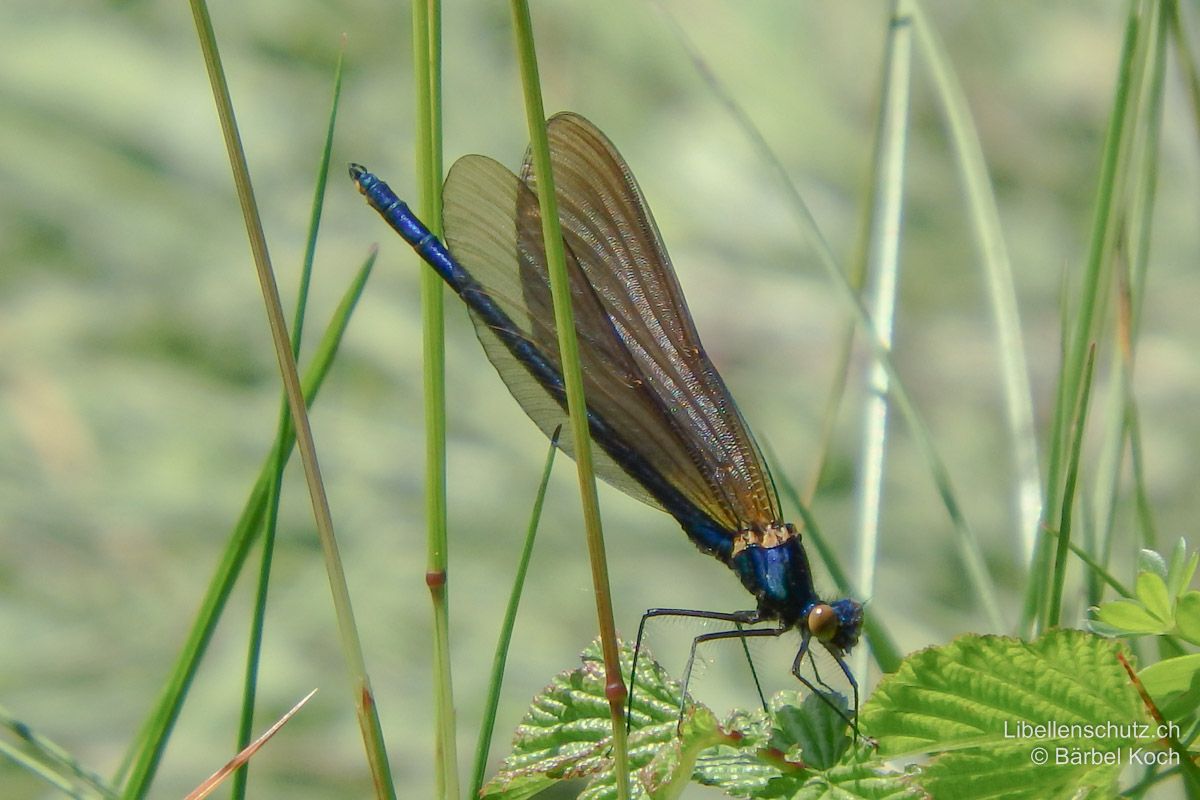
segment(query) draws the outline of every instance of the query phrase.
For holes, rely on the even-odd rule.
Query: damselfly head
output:
[[[863,606],[855,600],[845,598],[826,604],[817,604],[809,613],[807,622],[810,633],[839,656],[848,653],[858,642],[860,636],[863,617]]]

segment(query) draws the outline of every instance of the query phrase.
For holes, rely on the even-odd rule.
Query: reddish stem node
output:
[[[607,682],[605,688],[605,694],[607,699],[611,706],[623,708],[628,697],[628,691],[623,681],[619,677],[616,680]]]

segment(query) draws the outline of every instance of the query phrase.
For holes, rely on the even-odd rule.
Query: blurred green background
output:
[[[7,1],[0,13],[0,703],[104,775],[112,772],[157,695],[271,439],[279,396],[277,369],[199,51],[186,3]],[[381,242],[381,257],[312,420],[397,783],[404,797],[431,794],[430,614],[424,577],[420,344],[415,256],[379,222],[342,174],[345,161],[361,161],[413,196],[414,113],[408,8],[385,1],[213,3],[212,13],[285,302],[293,296],[340,34],[348,33],[347,69],[308,330],[319,331],[371,242]],[[533,7],[547,109],[581,111],[609,134],[637,174],[670,249],[703,339],[761,440],[781,455],[788,478],[806,481],[843,330],[843,302],[821,274],[772,175],[696,71],[654,5],[637,0],[566,0]],[[930,2],[977,120],[1012,257],[1040,428],[1045,431],[1058,366],[1061,288],[1081,267],[1123,28],[1122,3]],[[950,154],[924,71],[916,76],[896,361],[932,430],[1015,621],[1024,584],[993,331]],[[853,254],[874,128],[888,4],[673,2],[665,3],[780,156],[841,259]],[[460,307],[450,302],[447,322],[452,635],[462,763],[469,761],[494,638],[546,447],[488,364]],[[255,760],[251,796],[312,798],[370,794],[303,478],[294,463],[287,484],[265,645],[259,729],[314,686],[323,691]],[[1136,378],[1153,511],[1165,539],[1193,535],[1197,513],[1200,359],[1196,129],[1171,65],[1157,219]],[[920,456],[901,426],[890,442],[879,582],[869,604],[905,652],[988,626],[965,583],[950,524]],[[494,754],[498,757],[529,699],[596,634],[572,465],[558,463],[514,643]],[[446,161],[482,151],[516,168],[527,142],[506,3],[449,2],[444,17]],[[672,520],[604,487],[602,499],[618,625],[629,636],[649,605],[733,610],[750,604],[734,576],[690,545]],[[251,593],[239,587],[162,764],[154,796],[180,796],[228,758],[233,747]],[[849,563],[860,389],[853,389],[814,511]],[[719,710],[756,702],[736,646],[712,652],[692,688]],[[697,625],[665,622],[652,635],[656,653],[678,670]],[[792,639],[755,650],[769,689],[789,687]],[[7,761],[0,761],[0,796],[54,796]],[[1127,579],[1131,547],[1117,556]]]

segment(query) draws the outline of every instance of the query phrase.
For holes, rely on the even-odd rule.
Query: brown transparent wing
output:
[[[731,531],[779,521],[778,503],[758,449],[721,378],[705,354],[655,224],[631,173],[610,142],[583,117],[562,113],[549,122],[551,152],[589,408],[605,420],[648,465],[669,480],[687,500]],[[527,161],[520,180],[494,161],[475,156],[456,162],[446,183],[446,232],[451,251],[500,304],[521,331],[558,367],[558,352],[532,168]],[[563,419],[563,411],[477,318],[480,340],[515,397],[547,434]],[[610,459],[597,465],[601,476],[634,496],[653,503],[647,492]]]
[[[533,289],[528,300],[521,284],[522,267],[518,239],[518,208],[530,208],[517,197],[530,191],[504,166],[486,157],[473,155],[460,158],[451,168],[444,189],[444,223],[447,242],[453,254],[512,321],[521,336],[542,346],[547,357],[561,374],[557,343],[547,349],[542,343],[555,339],[553,312],[548,295]],[[565,411],[505,346],[482,317],[470,312],[483,348],[517,402],[548,437],[560,426],[559,447],[573,457],[576,449]],[[585,391],[592,409],[612,406],[604,400],[611,391],[611,369],[591,365],[602,361],[612,342],[580,334],[580,347],[591,356],[583,356]],[[604,480],[642,501],[660,508],[660,504],[604,452],[593,451],[596,471]],[[576,314],[599,313],[575,260],[568,257]],[[660,461],[670,458],[671,440],[662,442]],[[530,223],[540,230],[540,215]],[[634,417],[625,426],[641,423]],[[612,354],[619,363],[621,353]],[[545,271],[543,255],[541,271]]]

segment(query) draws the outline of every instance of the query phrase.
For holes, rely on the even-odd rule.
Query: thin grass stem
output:
[[[530,517],[525,538],[494,654],[476,749],[470,797],[479,797],[483,785],[503,679],[517,614],[531,558],[554,461],[560,431],[556,431],[549,446],[543,471]]]
[[[294,444],[294,430],[289,417],[286,425],[278,432],[276,440],[245,503],[206,591],[178,658],[154,708],[142,727],[114,783],[125,782],[123,798],[142,797],[153,779],[175,722],[236,580],[240,573],[251,546],[262,528],[271,478],[275,471],[274,452],[281,449],[289,458]],[[374,265],[376,253],[372,251],[342,299],[317,348],[302,384],[306,404],[314,402],[334,361],[347,326]]]
[[[1145,4],[1135,2],[1130,6],[1110,118],[1104,145],[1088,252],[1073,321],[1069,330],[1066,349],[1057,387],[1046,478],[1046,502],[1043,514],[1044,524],[1060,526],[1064,515],[1071,515],[1065,507],[1069,487],[1067,469],[1074,438],[1072,429],[1085,387],[1083,383],[1085,373],[1091,374],[1086,363],[1102,319],[1098,315],[1101,295],[1111,276],[1112,255],[1119,230],[1118,209],[1125,178],[1122,168],[1128,165],[1129,132],[1127,122],[1133,100],[1131,96],[1144,48],[1140,47]],[[1066,567],[1061,561],[1067,553],[1062,542],[1053,550],[1060,562],[1051,563],[1051,542],[1044,538],[1030,591],[1048,589],[1050,593],[1041,592],[1039,620],[1043,629],[1055,625],[1062,598],[1051,593],[1064,589],[1058,578]]]
[[[918,39],[932,79],[962,182],[979,263],[984,275],[995,328],[1009,439],[1012,450],[1015,503],[1018,513],[1019,547],[1022,563],[1028,565],[1032,560],[1043,503],[1033,400],[1012,267],[1000,222],[997,200],[989,177],[980,139],[963,89],[951,64],[944,43],[926,16],[920,3],[913,2],[912,7]]]
[[[446,411],[443,282],[431,268],[419,268],[422,317],[423,395],[426,452],[425,457],[426,579],[430,594],[433,635],[433,696],[435,711],[435,767],[437,796],[446,800],[460,796],[457,762],[457,734],[450,653],[446,459]],[[419,177],[419,207],[432,232],[442,235],[442,208],[441,191],[443,171],[441,73],[441,10],[439,0],[418,0],[412,4],[413,59],[417,107],[417,161]]]
[[[622,679],[601,521],[593,467],[584,393],[560,224],[558,218],[540,82],[530,13],[527,0],[512,0],[511,7],[534,166],[559,347],[585,525],[585,530],[606,673],[606,694],[610,708],[614,767],[618,799],[626,800],[630,794],[624,712],[627,690]]]
[[[239,724],[236,749],[242,752],[252,741],[255,699],[271,567],[273,558],[282,480],[286,457],[284,450],[277,447],[274,452],[274,464],[267,501],[267,511],[260,566],[250,630],[241,714]],[[335,68],[332,102],[316,181],[291,333],[292,359],[298,359],[303,332],[307,303],[324,200],[342,82],[345,41],[343,37],[343,48]],[[249,768],[249,761],[232,775],[231,794],[232,800],[240,800],[246,796]],[[286,397],[281,397],[276,431],[282,430],[290,423]]]
[[[871,281],[871,315],[882,343],[890,349],[892,345],[900,266],[900,249],[905,183],[905,154],[908,138],[912,61],[912,25],[894,24],[888,27],[883,64],[882,87],[874,157],[868,242],[867,266]],[[863,430],[858,461],[859,468],[856,500],[858,563],[857,590],[868,596],[874,593],[888,430],[888,372],[876,359],[868,369],[863,407]],[[853,670],[860,684],[865,684],[867,651],[861,650],[853,655]],[[905,3],[899,0],[893,6],[893,20],[900,18]]]
[[[0,727],[8,729],[23,746],[0,739],[0,755],[11,761],[65,794],[77,798],[98,798],[115,799],[118,795],[101,777],[86,769],[64,748],[35,731],[27,724],[14,717],[6,708],[0,705]]]

